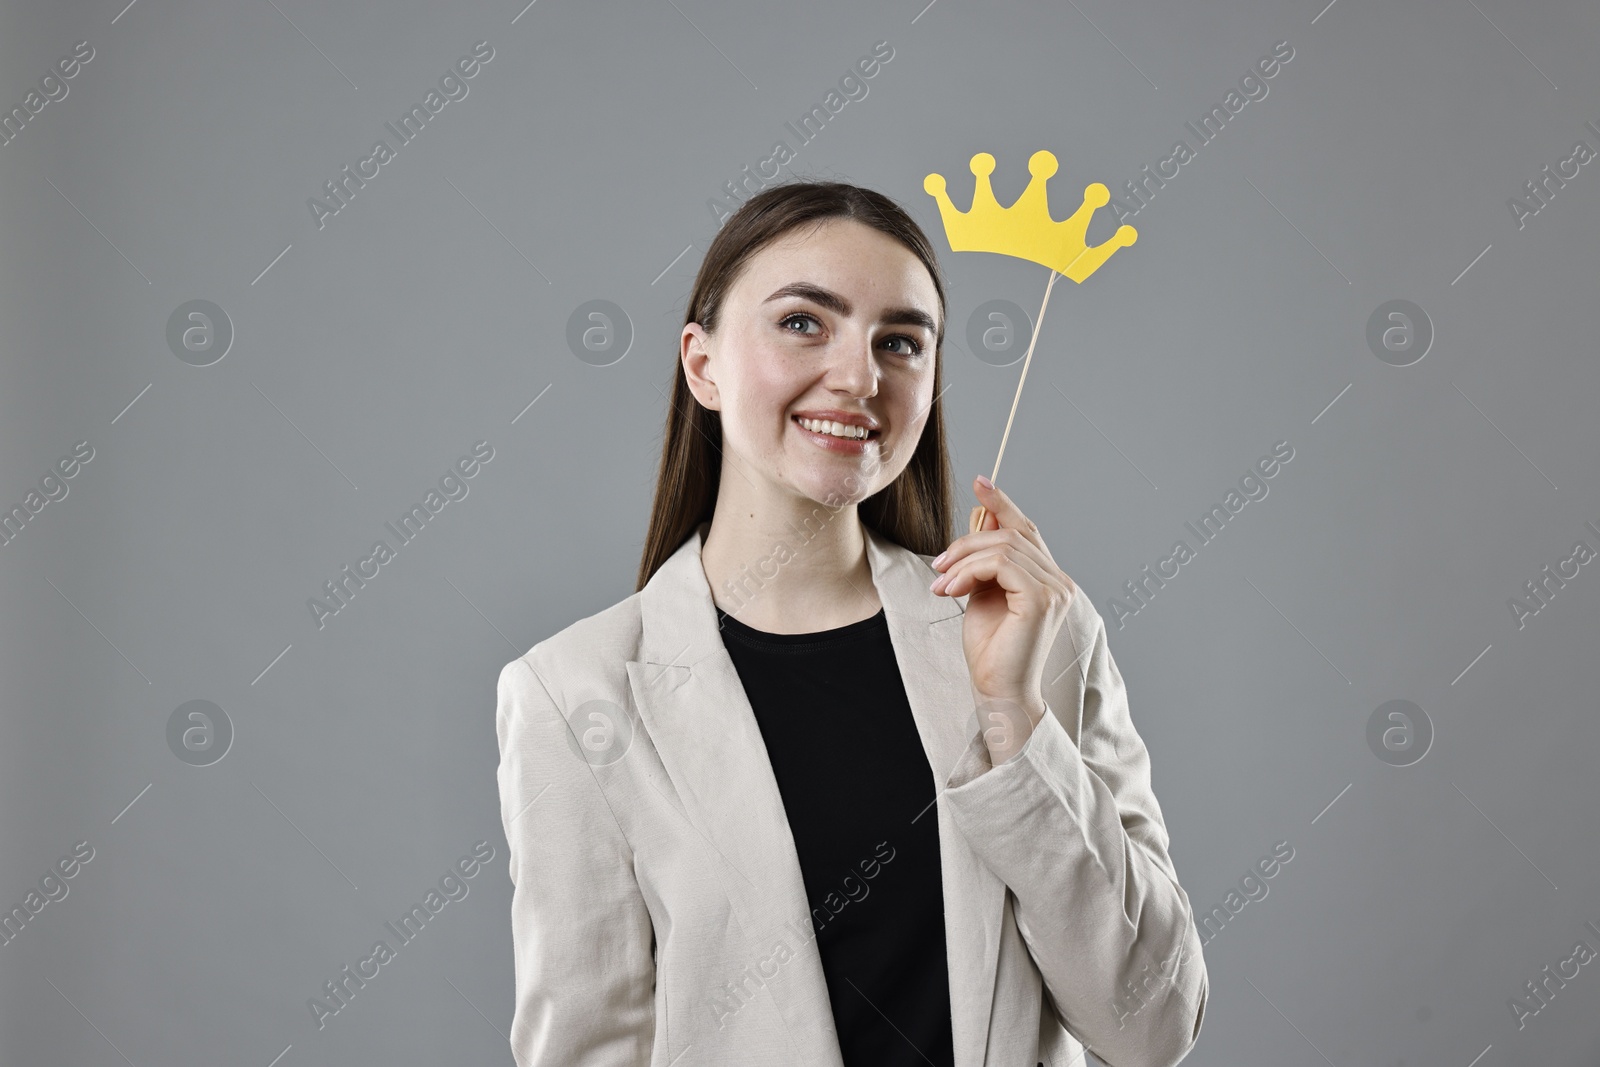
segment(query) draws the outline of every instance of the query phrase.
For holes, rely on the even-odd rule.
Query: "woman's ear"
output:
[[[688,387],[700,404],[710,410],[720,410],[720,402],[716,383],[711,376],[713,360],[710,345],[711,338],[700,324],[691,322],[685,326],[680,341],[680,357]]]

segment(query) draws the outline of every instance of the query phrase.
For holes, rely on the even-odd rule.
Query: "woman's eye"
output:
[[[794,313],[780,320],[780,326],[789,331],[805,335],[811,335],[805,331],[797,331],[788,329],[790,323],[796,321],[816,323],[820,326],[820,324],[816,318],[808,314],[800,313]]]
[[[791,329],[791,323],[810,323],[820,327],[821,323],[816,317],[807,313],[796,312],[786,316],[779,321],[780,329],[802,336],[816,336],[811,331]],[[922,343],[909,335],[897,334],[884,339],[885,343],[899,342],[907,346],[894,353],[912,358],[923,354],[924,347]]]

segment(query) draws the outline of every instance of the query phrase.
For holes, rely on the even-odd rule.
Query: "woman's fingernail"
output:
[[[989,478],[980,474],[977,478],[978,483],[986,489],[993,489],[994,487]]]
[[[931,565],[935,569],[948,557],[948,550],[940,554],[932,560]]]

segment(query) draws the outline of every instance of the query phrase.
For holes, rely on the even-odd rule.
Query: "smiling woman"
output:
[[[497,713],[501,812],[510,852],[516,993],[511,1045],[522,1067],[693,1062],[717,1067],[778,1062],[843,1067],[991,1067],[1080,1061],[1087,1047],[1117,1067],[1171,1067],[1196,1041],[1209,987],[1188,898],[1178,882],[1149,767],[1099,615],[1052,558],[1041,532],[1003,491],[976,479],[985,525],[953,541],[952,488],[940,400],[946,292],[932,246],[918,225],[887,196],[846,183],[798,182],[761,191],[726,222],[705,255],[685,312],[654,500],[634,595],[570,625],[501,669]],[[843,907],[838,878],[880,845],[895,861]],[[1133,1011],[1124,1003],[1121,982],[1152,967],[1161,979]]]
[[[859,510],[861,520],[912,551],[938,553],[949,543],[950,482],[940,404],[945,290],[932,247],[913,221],[886,197],[840,183],[798,183],[762,193],[726,225],[708,253],[686,313],[656,502],[637,587],[703,522],[711,522],[702,562],[712,587],[723,594],[740,564],[806,518],[818,501]],[[741,621],[777,632],[799,632],[857,621],[877,609],[858,532],[841,522],[826,543],[811,542],[807,559],[847,561],[854,566],[797,566],[740,614]],[[706,449],[717,448],[719,476],[712,484]],[[770,468],[771,477],[748,477]]]

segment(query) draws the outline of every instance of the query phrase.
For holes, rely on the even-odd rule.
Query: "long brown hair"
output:
[[[942,411],[942,346],[946,306],[944,282],[932,244],[914,220],[892,200],[876,191],[841,182],[799,179],[765,189],[750,198],[724,222],[705,255],[690,294],[683,324],[698,323],[710,334],[716,330],[722,302],[751,256],[796,227],[833,218],[852,218],[900,242],[921,260],[933,281],[939,300],[939,329],[935,347],[933,399],[929,416],[908,465],[892,483],[859,504],[860,521],[895,542],[919,554],[938,554],[952,541],[952,486]],[[635,589],[641,590],[665,560],[714,512],[721,470],[722,440],[720,413],[702,406],[690,391],[680,358],[674,358],[674,380],[652,507]]]

